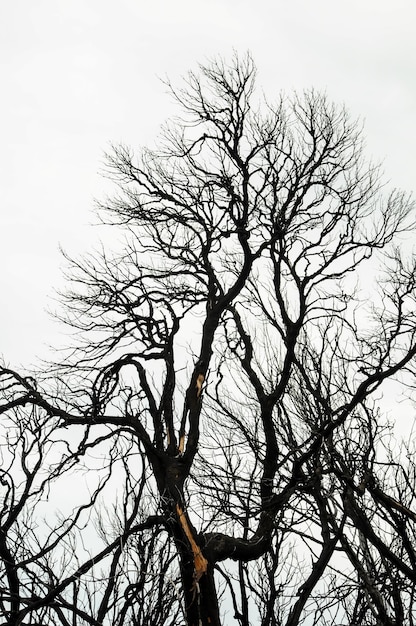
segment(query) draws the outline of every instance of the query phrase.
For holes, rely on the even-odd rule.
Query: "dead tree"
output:
[[[325,97],[313,91],[271,104],[256,98],[255,69],[250,56],[227,64],[217,61],[190,74],[183,89],[170,88],[183,113],[166,128],[160,147],[136,157],[129,148],[117,145],[108,157],[108,174],[118,183],[119,194],[98,206],[103,222],[125,233],[124,245],[71,261],[70,286],[64,296],[63,321],[75,329],[74,344],[64,358],[35,381],[3,368],[4,396],[0,409],[3,414],[39,412],[39,432],[50,432],[54,445],[66,446],[60,457],[48,456],[49,469],[40,490],[51,480],[63,481],[81,467],[91,468],[98,453],[102,459],[91,499],[74,510],[68,532],[53,531],[48,543],[58,552],[75,530],[74,543],[82,541],[82,524],[76,522],[86,509],[96,512],[102,493],[114,527],[110,539],[103,530],[102,547],[89,559],[62,561],[61,573],[41,565],[42,549],[34,557],[37,569],[32,578],[36,591],[21,595],[21,580],[27,575],[25,561],[3,529],[1,537],[5,584],[1,607],[8,624],[33,623],[37,611],[58,611],[63,624],[144,624],[180,623],[218,626],[227,612],[227,623],[295,626],[307,618],[314,624],[412,624],[416,575],[414,492],[414,464],[403,454],[396,457],[383,414],[383,382],[395,380],[410,390],[416,355],[415,264],[396,247],[414,227],[413,205],[405,194],[395,191],[386,196],[380,189],[378,169],[364,162],[360,127]],[[153,584],[152,609],[137,600],[145,585]],[[95,564],[108,558],[107,574],[98,574]],[[382,280],[374,278],[384,263]],[[46,571],[50,582],[39,584]],[[117,497],[118,480],[124,487]]]

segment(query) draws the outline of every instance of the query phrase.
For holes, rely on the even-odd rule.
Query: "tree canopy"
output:
[[[0,624],[83,626],[260,624],[270,626],[414,623],[416,582],[415,499],[416,471],[413,445],[397,442],[385,408],[385,383],[390,380],[411,394],[414,389],[416,342],[415,294],[416,264],[407,244],[416,224],[411,197],[397,190],[387,194],[380,182],[379,169],[364,159],[361,127],[346,112],[313,90],[271,103],[257,94],[255,66],[250,56],[229,61],[217,60],[190,73],[182,88],[168,85],[182,112],[166,126],[159,148],[136,154],[127,146],[115,146],[107,157],[108,173],[119,191],[97,205],[102,221],[124,237],[122,245],[104,246],[81,259],[71,259],[60,318],[74,330],[70,347],[40,372],[20,373],[7,366],[1,366],[0,575]],[[399,404],[393,422],[413,419]]]

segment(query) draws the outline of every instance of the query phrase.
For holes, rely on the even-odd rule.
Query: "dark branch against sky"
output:
[[[171,114],[173,104],[159,79],[168,76],[175,81],[198,63],[219,54],[229,58],[233,49],[242,52],[250,49],[258,67],[260,81],[269,97],[278,98],[280,91],[312,87],[326,91],[332,100],[345,104],[354,116],[364,117],[368,156],[383,160],[387,178],[406,190],[413,186],[416,88],[415,82],[416,46],[414,32],[416,9],[412,0],[334,3],[329,0],[286,2],[193,2],[181,0],[173,4],[162,0],[150,3],[126,0],[114,4],[108,0],[39,1],[23,0],[17,3],[2,3],[0,10],[0,54],[2,68],[1,163],[2,190],[0,244],[3,302],[0,317],[1,352],[16,364],[34,360],[60,331],[50,321],[44,308],[54,308],[53,289],[62,284],[59,245],[72,252],[85,250],[102,235],[91,229],[93,197],[102,197],[109,187],[98,173],[109,141],[122,141],[134,146],[151,144],[161,123]]]

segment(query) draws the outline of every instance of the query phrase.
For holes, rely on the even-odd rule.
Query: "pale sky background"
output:
[[[345,104],[354,116],[364,117],[368,156],[383,160],[386,177],[394,185],[410,191],[415,188],[416,120],[416,0],[222,0],[8,0],[0,0],[0,65],[1,69],[0,130],[0,265],[1,269],[0,352],[11,366],[29,365],[59,334],[59,328],[46,315],[56,287],[62,286],[60,244],[71,253],[89,249],[97,234],[91,229],[93,198],[102,196],[109,185],[99,177],[103,153],[111,142],[123,141],[136,148],[153,142],[161,123],[173,113],[172,103],[158,77],[169,76],[174,82],[199,63],[215,55],[231,56],[233,48],[240,52],[251,51],[258,68],[259,83],[271,100],[281,92],[313,86],[325,90],[332,100]]]

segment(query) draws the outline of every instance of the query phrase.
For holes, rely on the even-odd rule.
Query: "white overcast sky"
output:
[[[152,143],[162,122],[172,113],[172,103],[158,77],[169,76],[173,81],[213,55],[231,56],[232,50],[251,51],[258,67],[260,83],[271,100],[281,92],[313,86],[326,91],[330,98],[346,105],[354,116],[364,117],[368,156],[383,160],[386,176],[393,185],[412,191],[415,185],[416,123],[416,0],[97,0],[0,0],[1,97],[0,102],[0,256],[1,278],[0,323],[0,352],[11,365],[29,364],[45,351],[44,344],[54,342],[58,329],[46,315],[55,287],[62,285],[59,244],[70,251],[88,250],[96,234],[91,230],[93,198],[102,195],[107,184],[99,176],[103,153],[111,142],[123,141],[135,147]]]

